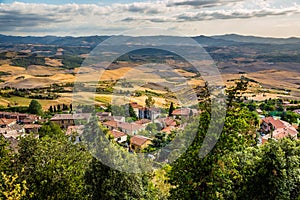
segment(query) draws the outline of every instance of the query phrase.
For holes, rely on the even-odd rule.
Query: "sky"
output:
[[[300,37],[300,0],[84,0],[21,0],[17,1],[9,0],[2,0],[0,3],[0,34],[25,36],[29,35],[38,36],[50,35],[61,36],[111,35],[129,34],[140,35],[145,35],[145,28],[155,28],[156,32],[151,32],[150,35],[173,35],[186,36],[235,34],[285,38],[290,37]]]

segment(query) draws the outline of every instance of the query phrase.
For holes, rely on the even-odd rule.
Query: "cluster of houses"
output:
[[[172,113],[172,117],[162,113],[159,108],[147,108],[137,104],[138,103],[131,103],[132,108],[138,117],[138,121],[128,122],[127,123],[124,116],[113,116],[111,112],[100,112],[95,114],[102,126],[108,129],[110,134],[116,142],[127,145],[129,150],[139,152],[151,144],[152,138],[145,137],[140,133],[146,130],[147,126],[153,123],[157,125],[161,128],[159,131],[169,134],[176,130],[184,128],[184,124],[181,123],[180,119],[188,118],[198,114],[199,110],[188,108],[175,109]],[[17,140],[17,138],[26,134],[32,132],[37,134],[41,127],[40,122],[44,121],[40,116],[29,114],[13,112],[0,112],[0,134],[10,141]],[[271,117],[262,118],[259,131],[261,136],[259,141],[263,144],[270,139],[278,140],[287,137],[291,137],[297,139],[298,132],[294,126],[285,121]],[[80,136],[83,132],[85,123],[89,121],[92,113],[76,113],[74,114],[56,114],[49,120],[52,122],[57,124],[66,131],[66,135],[72,135],[73,133],[77,133],[76,140],[80,141]],[[295,110],[294,113],[299,113],[299,110]]]
[[[286,137],[290,137],[296,139],[297,139],[298,132],[294,126],[287,122],[279,119],[275,119],[274,117],[265,117],[267,118],[263,118],[261,124],[260,129],[261,139],[260,137],[260,142],[263,144],[269,140],[270,139],[278,140]]]
[[[198,110],[194,109],[186,108],[178,109],[174,110],[171,117],[166,116],[166,114],[162,114],[160,108],[148,108],[141,106],[136,103],[131,103],[131,105],[139,119],[136,121],[130,122],[126,122],[125,117],[123,116],[114,116],[109,112],[102,112],[96,113],[97,118],[103,127],[107,128],[109,132],[116,142],[121,143],[129,143],[129,150],[133,151],[138,152],[145,148],[150,144],[152,139],[138,134],[145,130],[148,125],[152,123],[159,124],[161,128],[160,132],[164,132],[169,135],[173,130],[184,128],[178,121],[183,118],[187,118],[198,113]],[[53,122],[57,124],[62,128],[66,130],[66,134],[69,135],[73,133],[82,134],[84,126],[78,124],[78,122],[76,126],[76,121],[88,121],[91,116],[91,113],[79,113],[75,114],[57,114],[50,119]],[[80,140],[79,138],[76,139]]]
[[[41,127],[41,125],[37,124],[37,123],[42,121],[41,117],[36,115],[14,112],[0,112],[0,134],[5,138],[10,141],[16,141],[18,137],[23,136],[27,133],[33,132],[34,133],[38,133],[38,132]]]

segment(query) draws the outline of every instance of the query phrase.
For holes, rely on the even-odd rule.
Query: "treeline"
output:
[[[33,136],[28,136],[20,139],[19,144],[18,152],[16,153],[9,149],[8,143],[1,135],[0,140],[0,153],[1,157],[0,164],[0,199],[12,199],[16,200],[21,199],[98,199],[149,199],[154,198],[158,199],[160,195],[155,186],[151,184],[150,180],[153,175],[152,173],[140,174],[129,174],[117,171],[103,164],[89,153],[83,143],[74,143],[67,138],[57,125],[51,123],[42,127],[39,133],[41,137],[38,139]]]
[[[187,152],[183,155],[173,164],[170,172],[168,175],[170,184],[174,186],[170,192],[170,199],[255,199],[259,200],[270,199],[300,199],[300,174],[298,173],[300,169],[300,141],[288,138],[278,141],[271,140],[259,147],[255,141],[256,128],[258,124],[257,118],[245,107],[243,108],[235,108],[228,111],[223,130],[215,147],[203,158],[199,157],[200,148],[206,136],[207,124],[211,115],[207,114],[201,116],[198,134],[192,145],[189,147]]]
[[[72,104],[66,105],[68,104],[60,104],[56,105],[51,105],[48,110],[50,113],[54,113],[64,111],[70,111],[68,110],[72,111],[73,109],[73,108]]]
[[[38,57],[35,55],[29,55],[22,57],[18,57],[11,60],[12,64],[12,65],[17,66],[23,67],[26,68],[31,65],[45,65],[45,61],[44,57]]]
[[[16,153],[9,149],[8,143],[1,137],[0,142],[0,153],[1,157],[0,164],[1,173],[0,190],[0,199],[10,198],[15,199],[259,199],[299,199],[300,195],[300,147],[300,142],[288,138],[277,142],[271,140],[263,146],[257,146],[254,137],[256,133],[255,129],[258,123],[255,115],[245,107],[235,108],[228,110],[223,130],[215,147],[203,158],[199,158],[199,152],[204,140],[210,119],[210,114],[206,112],[202,113],[199,120],[199,127],[196,137],[185,153],[177,160],[169,165],[165,164],[163,168],[150,173],[135,174],[120,172],[109,167],[90,155],[84,143],[75,143],[67,137],[63,133],[57,125],[53,124],[44,125],[40,131],[40,139],[31,136],[20,139],[18,152]],[[107,152],[107,156],[125,157],[134,155],[126,153],[121,147],[115,145],[112,153]],[[96,136],[102,132],[97,131],[92,134],[93,138],[102,143],[103,138]],[[95,123],[92,119],[85,130],[94,130]],[[163,135],[158,135],[153,145],[160,144],[159,140],[164,140]],[[105,151],[106,146],[101,145],[97,151]],[[132,166],[142,164],[135,162]]]
[[[157,159],[154,159],[156,171],[145,173],[128,173],[119,171],[109,167],[113,165],[119,168],[127,167],[128,171],[133,171],[140,169],[148,169],[148,165],[138,161],[138,156],[127,152],[112,141],[108,144],[105,140],[108,131],[101,130],[95,118],[91,119],[86,125],[83,135],[86,142],[75,142],[75,136],[66,136],[57,125],[49,123],[43,126],[39,132],[40,138],[38,139],[32,136],[21,138],[17,152],[12,151],[4,139],[0,137],[0,199],[123,199],[127,200],[140,199],[161,200],[170,199],[212,199],[231,200],[248,199],[263,200],[267,199],[282,200],[300,200],[300,141],[288,138],[277,141],[270,139],[266,144],[257,146],[257,129],[259,125],[259,120],[257,114],[249,109],[247,104],[240,102],[240,92],[246,89],[239,83],[239,87],[226,90],[230,95],[229,103],[224,123],[218,109],[210,109],[211,101],[201,103],[202,113],[188,124],[183,132],[174,135],[176,142],[171,142],[169,147],[164,145],[170,138],[165,135],[156,135],[152,148],[166,147],[160,153],[158,159],[164,160],[179,157],[176,161],[169,163],[159,163]],[[215,125],[210,133],[207,132],[211,123]],[[195,137],[191,138],[191,130],[196,130]],[[156,127],[148,127],[151,132]],[[89,153],[88,148],[93,153],[94,157]],[[180,154],[181,148],[186,150]],[[216,133],[221,130],[220,136]],[[106,161],[104,165],[101,161]],[[113,110],[116,108],[107,108]]]

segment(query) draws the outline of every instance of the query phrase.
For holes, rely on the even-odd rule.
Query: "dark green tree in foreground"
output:
[[[254,199],[258,200],[271,199],[294,199],[296,200],[300,198],[300,176],[299,172],[300,168],[300,143],[289,138],[281,140],[277,142],[270,140],[266,144],[259,146],[255,145],[254,139],[257,122],[257,117],[253,112],[249,111],[247,107],[232,106],[227,113],[223,130],[217,143],[213,149],[202,159],[199,158],[199,151],[205,137],[207,126],[210,120],[210,116],[209,112],[203,112],[200,117],[200,124],[197,136],[192,144],[185,153],[172,165],[172,169],[168,174],[170,179],[169,182],[174,186],[170,192],[170,199]]]
[[[36,100],[31,100],[30,104],[29,105],[28,112],[32,114],[42,115],[43,113],[42,107],[40,103]]]
[[[300,142],[288,138],[276,142],[271,140],[267,143],[259,147],[249,147],[241,151],[233,152],[222,157],[218,161],[214,166],[214,175],[215,179],[216,195],[218,199],[255,199],[259,200],[270,199],[282,200],[299,199],[300,195],[300,176],[299,172],[300,168],[300,148],[299,150]]]
[[[63,131],[61,130],[60,126],[52,122],[51,122],[44,124],[39,131],[39,137],[50,136],[50,137],[57,136],[55,137],[61,136],[63,135]]]
[[[27,199],[89,199],[89,195],[86,193],[86,189],[84,181],[84,175],[90,161],[91,157],[80,144],[75,145],[68,141],[68,138],[62,135],[58,137],[52,137],[46,136],[40,139],[37,139],[33,137],[27,137],[22,139],[20,145],[20,151],[15,162],[17,171],[21,180],[26,180],[26,185],[29,189]]]
[[[1,134],[0,137],[0,171],[3,171],[4,172],[9,169],[9,167],[11,163],[10,162],[10,155],[9,144]]]
[[[169,174],[170,182],[175,187],[171,189],[171,199],[218,199],[217,190],[214,172],[215,171],[214,166],[219,160],[223,156],[231,152],[244,150],[248,146],[254,145],[253,135],[255,134],[255,125],[256,117],[246,108],[231,108],[227,114],[223,130],[214,148],[202,159],[199,156],[199,152],[204,140],[210,119],[210,115],[208,111],[204,112],[200,115],[199,126],[197,135],[192,144],[189,146],[187,151],[177,160],[172,165],[172,169]]]
[[[90,164],[85,176],[86,183],[89,189],[89,193],[91,194],[91,199],[101,199],[105,200],[116,199],[132,200],[137,199],[152,199],[155,194],[149,185],[150,174],[139,173],[141,174],[121,172],[117,170],[118,166],[127,167],[130,169],[143,165],[135,160],[135,156],[127,152],[122,148],[114,144],[109,144],[104,132],[99,127],[96,119],[92,118],[85,128],[83,141],[89,144],[91,149],[97,157],[106,160],[106,164],[110,163],[113,167],[112,168],[102,163],[101,161],[94,158]],[[122,163],[122,160],[126,160],[129,162]]]

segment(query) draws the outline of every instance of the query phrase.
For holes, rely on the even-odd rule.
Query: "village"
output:
[[[162,133],[166,135],[174,134],[177,130],[183,130],[185,126],[183,122],[184,120],[199,114],[198,109],[182,108],[175,109],[168,114],[162,112],[162,108],[152,107],[144,107],[134,102],[133,102],[128,105],[133,109],[136,120],[130,122],[126,122],[126,116],[115,116],[110,112],[99,112],[95,113],[96,116],[102,129],[106,129],[113,140],[125,148],[130,152],[141,152],[151,144],[157,133]],[[77,113],[75,114],[57,114],[52,117],[50,121],[59,125],[62,129],[66,130],[66,135],[75,135],[77,142],[81,141],[80,135],[83,134],[84,125],[75,122],[78,121],[88,122],[92,114],[93,113]]]
[[[147,148],[155,146],[154,143],[161,148],[161,145],[157,145],[156,137],[158,134],[160,138],[176,134],[176,132],[184,129],[188,118],[199,115],[202,111],[191,108],[174,108],[173,103],[169,108],[167,113],[165,109],[152,106],[153,107],[142,106],[135,102],[132,102],[128,105],[131,110],[135,120],[128,121],[125,116],[112,115],[112,112],[104,111],[94,113],[99,122],[99,126],[107,132],[109,138],[130,152],[144,152]],[[77,142],[81,142],[84,131],[84,125],[88,123],[93,113],[83,113],[81,109],[79,112],[73,111],[69,111],[62,113],[54,113],[51,118],[46,119],[36,114],[21,113],[15,112],[0,112],[0,132],[13,146],[17,146],[18,140],[30,133],[34,134],[38,139],[39,131],[44,123],[53,123],[59,126],[65,133],[69,137],[74,137]],[[287,137],[297,139],[299,122],[299,118],[297,118],[297,123],[290,123],[281,119],[281,117],[275,116],[265,116],[267,113],[261,105],[255,111],[259,119],[259,125],[257,128],[257,135],[258,145],[266,143],[269,139],[278,140]],[[292,111],[295,115],[299,115],[299,108]],[[286,107],[291,106],[287,101]]]

